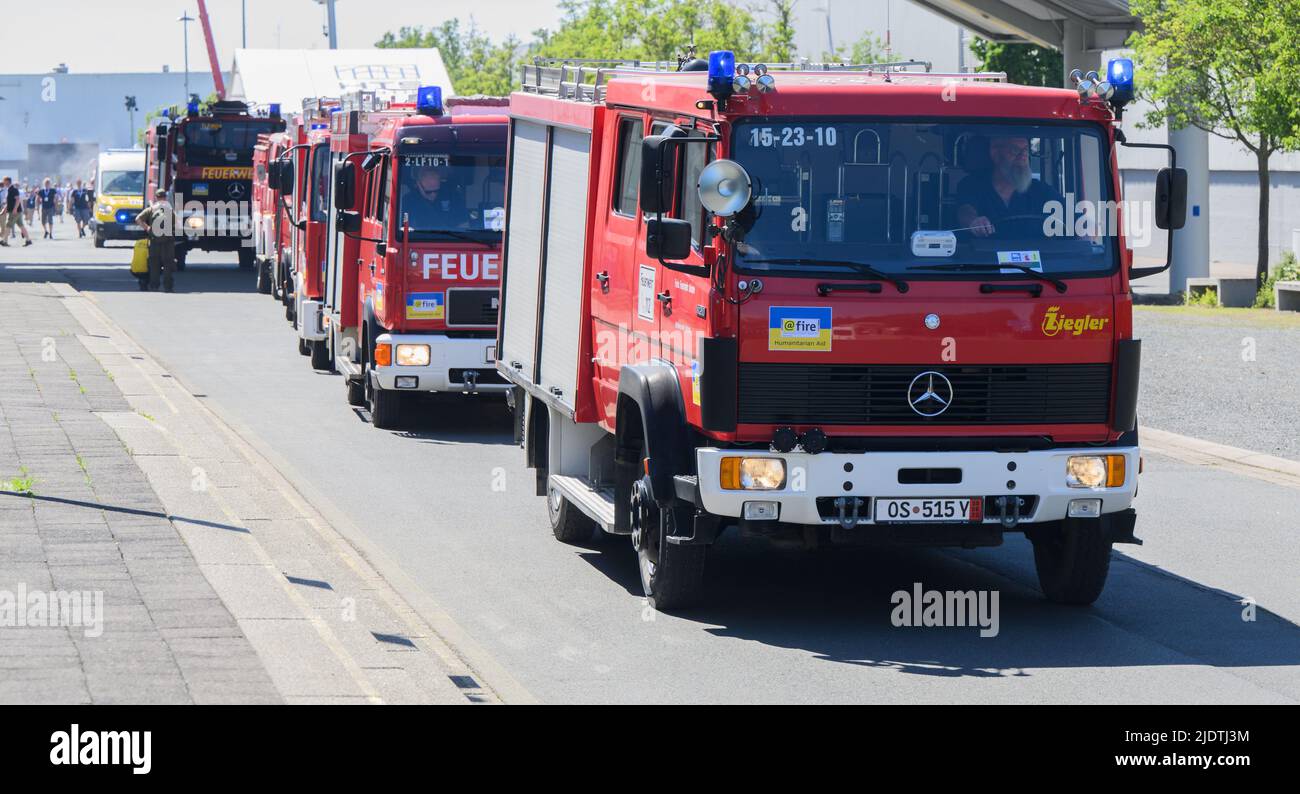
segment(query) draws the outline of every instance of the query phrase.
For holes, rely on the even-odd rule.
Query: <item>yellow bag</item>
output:
[[[148,258],[149,242],[148,237],[137,241],[134,246],[130,269],[133,275],[143,275],[148,274]]]

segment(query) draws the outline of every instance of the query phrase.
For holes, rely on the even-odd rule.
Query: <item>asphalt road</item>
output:
[[[634,556],[626,539],[609,538],[576,548],[554,541],[521,452],[511,445],[507,412],[500,400],[430,399],[407,431],[379,432],[345,402],[341,378],[311,371],[277,303],[254,292],[252,275],[235,269],[232,257],[195,255],[172,295],[139,292],[125,269],[126,247],[97,251],[75,239],[0,254],[0,279],[70,279],[215,412],[261,447],[306,496],[346,517],[530,693],[549,702],[1294,702],[1300,699],[1300,526],[1300,490],[1148,454],[1137,505],[1143,547],[1118,546],[1106,592],[1091,609],[1049,605],[1038,593],[1029,544],[1018,536],[997,549],[800,552],[775,549],[761,541],[727,537],[711,551],[709,605],[682,617],[653,614],[640,596]],[[976,628],[895,628],[890,624],[891,594],[920,582],[926,589],[999,591],[999,635],[983,639]],[[1257,602],[1255,620],[1243,620],[1243,597]]]

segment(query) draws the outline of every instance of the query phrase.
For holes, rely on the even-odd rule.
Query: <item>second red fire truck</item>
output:
[[[346,98],[336,112],[305,115],[306,132],[300,159],[281,169],[280,188],[295,195],[297,233],[293,245],[298,277],[295,284],[296,322],[318,369],[334,368],[344,376],[349,404],[368,407],[374,426],[389,429],[401,423],[404,403],[417,393],[505,394],[510,387],[495,370],[496,332],[504,204],[507,121],[504,99],[458,98],[444,103],[437,87],[421,89],[413,102],[397,102],[365,91]]]

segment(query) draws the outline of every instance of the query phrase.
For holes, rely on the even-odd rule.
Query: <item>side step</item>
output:
[[[363,370],[362,366],[348,359],[340,357],[336,357],[335,362],[336,369],[348,380],[359,380],[362,378]]]
[[[571,503],[599,524],[604,532],[613,533],[615,520],[614,495],[612,488],[593,490],[583,478],[558,475],[550,475],[551,485]]]

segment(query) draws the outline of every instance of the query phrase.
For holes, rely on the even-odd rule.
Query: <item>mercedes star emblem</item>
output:
[[[940,316],[934,313],[930,313],[925,316],[924,321],[925,326],[927,329],[934,330],[940,326]]]
[[[939,372],[927,371],[919,374],[911,381],[907,397],[909,405],[914,412],[923,417],[935,417],[947,410],[951,403],[953,395],[953,388],[948,378]]]
[[[231,184],[228,189],[228,194],[231,198],[240,199],[245,195],[245,187],[240,183],[236,182]]]

